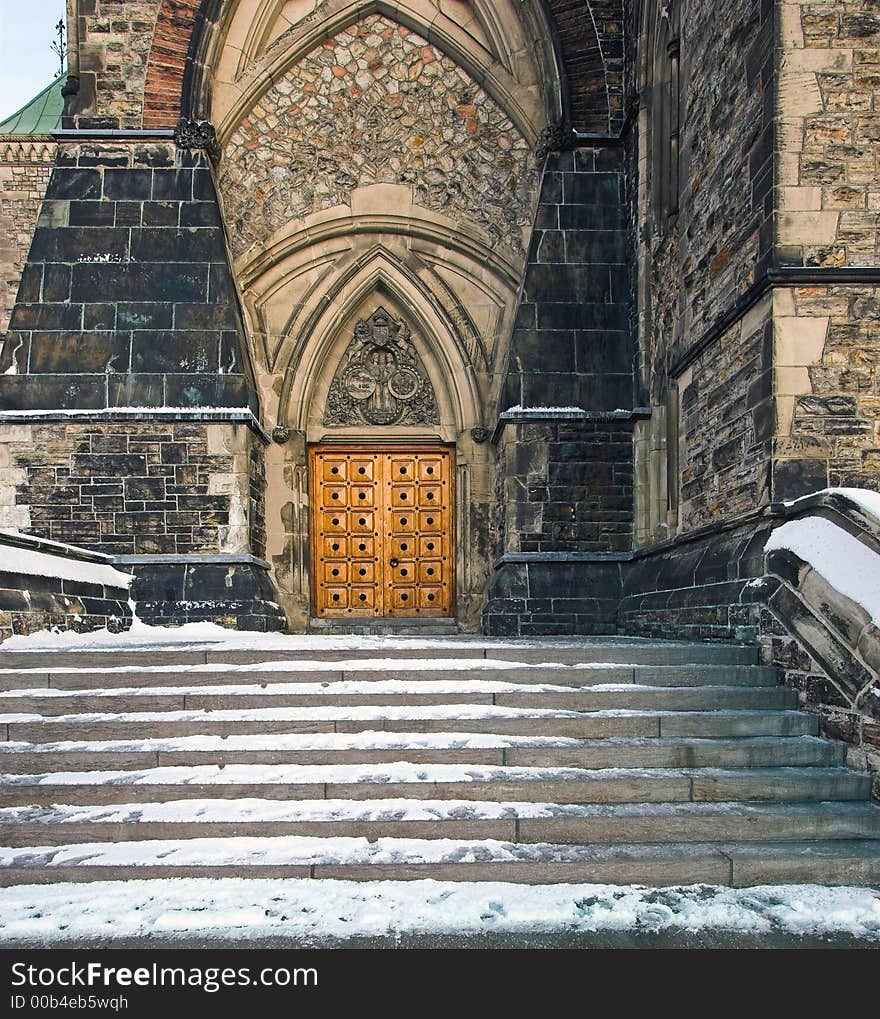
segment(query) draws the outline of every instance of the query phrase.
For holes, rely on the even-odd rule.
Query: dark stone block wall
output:
[[[255,407],[234,285],[229,268],[218,203],[206,155],[161,144],[118,145],[61,145],[34,235],[0,361],[0,405],[5,409],[84,409],[126,406]]]
[[[623,147],[615,147],[551,154],[547,160],[509,362],[502,407],[573,406],[588,410],[631,409],[633,400],[633,348],[629,333],[630,315],[629,269],[626,253],[626,221]]]
[[[178,625],[194,622],[212,622],[234,629],[268,632],[283,630],[286,626],[286,617],[276,598],[266,562],[212,562],[196,560],[190,563],[156,563],[123,566],[135,575],[132,591],[139,617],[153,625]]]
[[[529,422],[524,420],[506,422],[499,444],[504,489],[499,521],[501,552],[549,553],[554,552],[613,552],[629,550],[632,537],[632,426],[630,421],[583,419]]]
[[[132,615],[129,603],[129,590],[121,576],[110,576],[105,584],[93,575],[91,579],[63,579],[57,576],[16,572],[10,568],[11,556],[22,549],[43,555],[43,568],[49,575],[56,564],[64,567],[63,572],[113,565],[108,557],[74,548],[64,548],[27,535],[0,532],[0,642],[14,635],[25,635],[52,628],[85,632],[106,628],[113,632],[119,632],[131,626]]]
[[[498,564],[483,619],[485,633],[495,636],[544,636],[578,634],[615,634],[617,630],[617,613],[620,597],[622,564],[617,562],[587,562],[569,558],[539,560],[520,557],[512,554]]]
[[[610,566],[600,588],[584,586],[590,572],[578,555],[623,553],[631,548],[633,525],[633,348],[630,331],[631,271],[626,259],[625,164],[622,145],[551,154],[547,159],[505,384],[501,420],[496,436],[499,465],[499,486],[496,517],[497,561],[484,612],[484,625],[490,634],[614,633],[616,600],[620,583],[617,565]]]

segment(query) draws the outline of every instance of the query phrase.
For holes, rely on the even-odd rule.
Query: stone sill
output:
[[[267,446],[271,441],[270,436],[249,409],[199,408],[145,408],[111,408],[96,410],[40,410],[0,411],[0,423],[26,423],[34,421],[57,422],[82,420],[103,422],[122,421],[160,421],[245,422]]]
[[[133,567],[160,565],[180,566],[195,565],[250,565],[267,571],[272,568],[269,562],[249,554],[205,553],[201,554],[159,554],[125,555],[109,557],[114,565]]]

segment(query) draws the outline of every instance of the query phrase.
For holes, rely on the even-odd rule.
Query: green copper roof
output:
[[[60,127],[63,108],[63,99],[61,92],[66,76],[62,74],[17,112],[0,123],[0,134],[33,135],[46,135]]]

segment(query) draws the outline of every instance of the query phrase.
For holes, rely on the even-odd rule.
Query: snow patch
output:
[[[19,886],[0,890],[0,939],[74,943],[79,938],[186,937],[197,931],[200,937],[234,938],[246,942],[270,936],[312,940],[425,932],[456,934],[622,931],[727,931],[749,933],[785,932],[803,935],[847,934],[873,942],[880,941],[880,894],[867,888],[806,885],[764,886],[742,889],[702,885],[656,889],[642,886],[590,884],[530,885],[493,882],[386,881],[370,883],[324,880],[226,879],[182,879]]]
[[[109,565],[79,560],[64,556],[3,544],[2,567],[5,572],[33,576],[37,576],[128,589],[133,580],[132,576],[122,572]]]
[[[871,617],[874,624],[880,627],[880,557],[869,548],[838,526],[821,517],[809,517],[786,522],[773,531],[764,547],[764,551],[789,550],[812,567],[835,589],[862,607]]]

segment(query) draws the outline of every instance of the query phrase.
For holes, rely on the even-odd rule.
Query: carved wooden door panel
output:
[[[453,451],[445,447],[404,447],[380,449],[313,447],[310,466],[314,604],[317,616],[401,616],[416,617],[449,616],[452,611],[454,584],[453,507]]]

